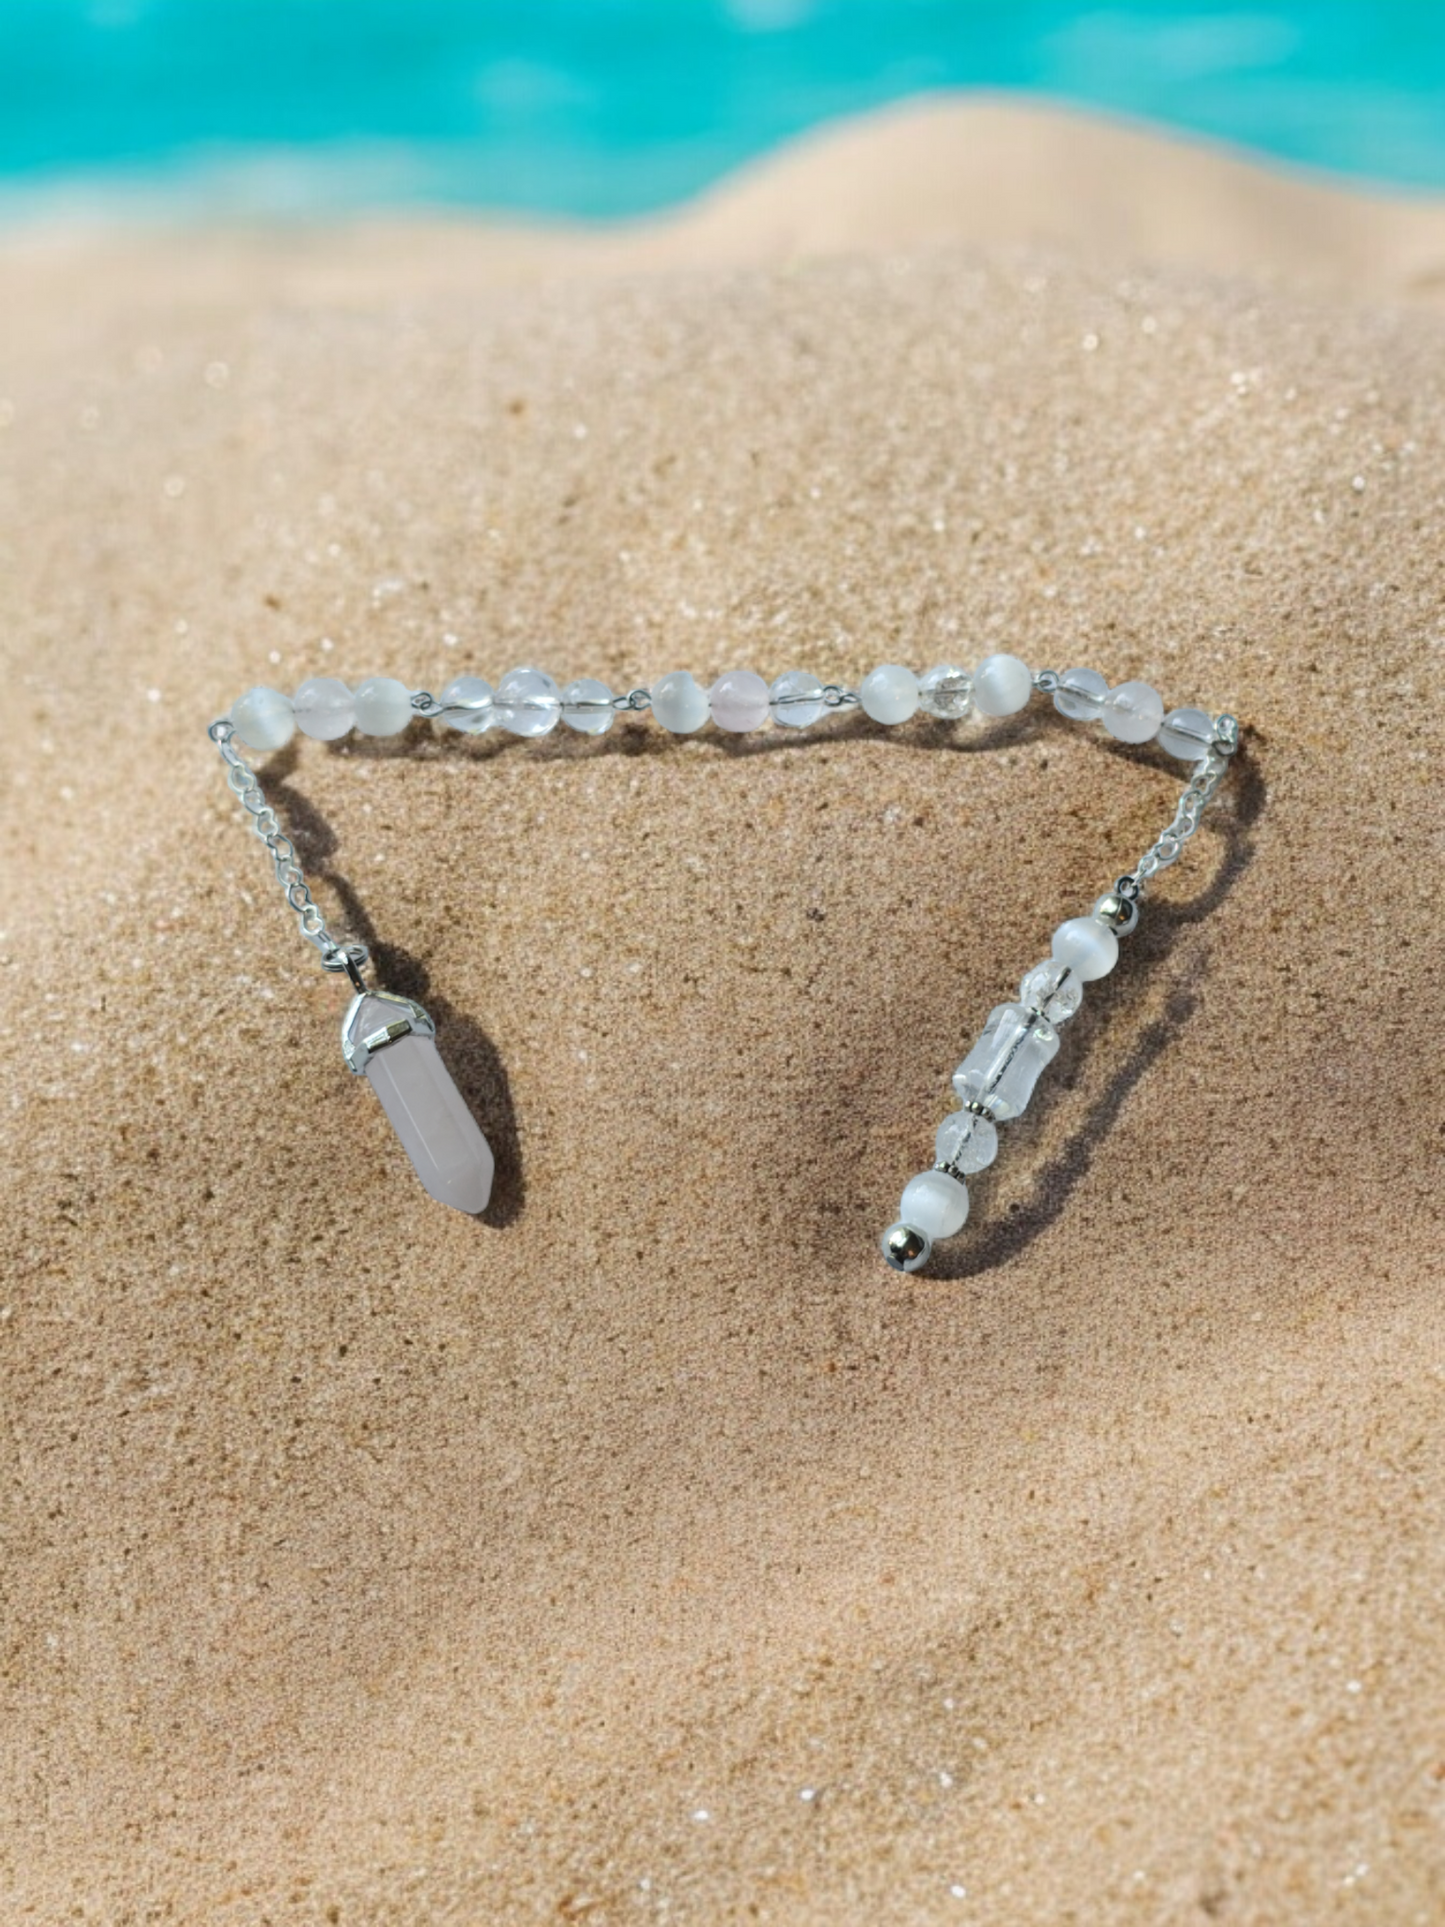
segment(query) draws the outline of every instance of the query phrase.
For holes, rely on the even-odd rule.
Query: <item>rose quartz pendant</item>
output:
[[[436,1050],[434,1022],[421,1005],[390,993],[365,989],[354,998],[342,1024],[342,1049],[353,1072],[368,1078],[424,1187],[434,1199],[474,1216],[489,1202],[494,1172],[493,1153]]]

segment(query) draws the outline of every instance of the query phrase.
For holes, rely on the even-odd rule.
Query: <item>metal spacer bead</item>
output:
[[[1137,900],[1115,890],[1104,893],[1096,900],[1091,914],[1121,936],[1130,934],[1137,926],[1139,915]]]
[[[888,1265],[897,1272],[914,1273],[927,1263],[933,1245],[927,1235],[899,1221],[888,1228],[880,1241],[883,1255]]]
[[[975,1099],[964,1102],[961,1108],[973,1114],[993,1122],[993,1117],[985,1101]]]

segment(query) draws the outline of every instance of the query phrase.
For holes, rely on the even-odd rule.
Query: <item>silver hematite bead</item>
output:
[[[1115,891],[1109,891],[1100,896],[1093,906],[1092,915],[1104,923],[1118,935],[1128,935],[1136,928],[1139,915],[1137,902],[1132,901]]]
[[[881,1238],[881,1250],[890,1268],[907,1273],[915,1272],[926,1264],[931,1254],[932,1242],[925,1234],[899,1221],[889,1227]]]

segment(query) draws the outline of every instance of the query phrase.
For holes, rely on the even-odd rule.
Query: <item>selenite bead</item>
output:
[[[708,702],[712,720],[720,728],[736,734],[760,728],[769,718],[769,689],[763,678],[752,670],[733,670],[724,673],[714,683],[708,693]]]
[[[605,683],[593,678],[578,678],[569,683],[562,693],[562,720],[573,730],[592,735],[600,735],[610,729],[616,713],[612,705],[612,693]]]
[[[1054,695],[1054,703],[1059,712],[1072,720],[1096,722],[1100,719],[1104,700],[1110,690],[1107,680],[1099,671],[1082,667],[1073,667],[1061,673]]]
[[[996,1127],[990,1119],[963,1108],[951,1114],[941,1123],[936,1134],[935,1149],[937,1161],[951,1165],[963,1173],[972,1174],[985,1168],[993,1162],[997,1154],[998,1138]]]
[[[979,1039],[952,1077],[953,1087],[964,1104],[980,1103],[992,1118],[1004,1121],[1017,1117],[1027,1106],[1040,1073],[1059,1051],[1058,1033],[1041,1014],[1020,1004],[1003,1004],[992,1009]]]
[[[1077,1013],[1083,999],[1083,980],[1071,964],[1051,958],[1034,966],[1023,978],[1020,987],[1020,1001],[1029,1008],[1039,1011],[1050,1023],[1056,1025],[1067,1020]]]
[[[944,1172],[931,1170],[916,1175],[904,1188],[900,1205],[900,1219],[920,1231],[931,1240],[952,1236],[961,1230],[968,1216],[969,1198],[966,1184]]]
[[[343,682],[335,678],[317,677],[306,680],[295,693],[293,704],[296,723],[303,733],[317,740],[330,741],[346,735],[355,724],[355,706],[351,692]]]
[[[1054,960],[1070,966],[1084,982],[1094,981],[1108,974],[1117,964],[1119,949],[1118,937],[1112,929],[1093,916],[1073,918],[1061,924],[1052,936],[1051,949]]]
[[[978,665],[973,681],[973,701],[980,714],[990,717],[1001,717],[1016,713],[1026,707],[1032,692],[1032,673],[1021,659],[1009,654],[996,653],[988,656]]]
[[[940,664],[927,671],[919,683],[920,706],[924,712],[938,720],[954,721],[966,718],[973,706],[973,679],[969,671],[956,665]]]
[[[1157,734],[1160,746],[1169,754],[1182,760],[1197,761],[1206,756],[1212,744],[1214,729],[1212,718],[1204,711],[1191,707],[1173,709],[1164,719]]]
[[[441,700],[442,708],[435,719],[442,725],[466,733],[484,733],[496,722],[492,686],[484,679],[472,676],[462,676],[453,680],[444,691]]]
[[[891,725],[901,724],[913,716],[919,705],[919,689],[917,677],[906,667],[891,664],[877,667],[865,677],[858,691],[861,706],[869,717],[880,724]]]
[[[906,1273],[916,1272],[926,1264],[931,1254],[932,1242],[923,1232],[914,1227],[901,1223],[894,1223],[881,1236],[880,1247],[888,1265],[895,1270]]]
[[[249,690],[231,707],[230,718],[237,736],[244,745],[256,751],[272,751],[282,749],[291,739],[295,730],[295,716],[291,700],[281,692],[265,686],[257,686]]]
[[[409,691],[406,685],[397,679],[386,677],[373,677],[360,684],[354,694],[356,728],[362,734],[378,737],[392,736],[404,730],[413,718]]]
[[[1107,731],[1120,741],[1136,745],[1151,740],[1157,733],[1164,715],[1162,700],[1152,686],[1142,681],[1130,681],[1112,688],[1103,701],[1102,720]]]
[[[688,671],[676,670],[664,674],[651,688],[651,705],[654,715],[661,726],[673,733],[694,733],[707,722],[709,715],[708,694]]]
[[[826,708],[821,681],[809,671],[789,671],[774,680],[769,693],[769,703],[774,722],[783,726],[799,728],[810,726],[822,716]]]
[[[497,687],[494,698],[494,710],[498,723],[510,733],[526,738],[535,738],[547,733],[555,727],[560,715],[561,701],[556,683],[549,674],[524,666],[507,673]]]

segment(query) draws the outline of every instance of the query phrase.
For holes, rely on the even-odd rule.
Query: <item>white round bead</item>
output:
[[[1052,956],[1057,962],[1068,965],[1085,982],[1096,980],[1108,974],[1118,961],[1119,947],[1117,935],[1103,923],[1094,917],[1080,917],[1063,922],[1054,933],[1051,945]]]
[[[798,728],[806,727],[817,721],[824,713],[823,684],[811,671],[787,671],[775,680],[770,689],[770,706],[773,719],[779,725]]]
[[[1088,668],[1074,667],[1062,672],[1054,697],[1055,706],[1060,713],[1073,720],[1095,722],[1099,720],[1109,688],[1107,680],[1100,672]]]
[[[1111,689],[1103,703],[1102,720],[1108,732],[1120,741],[1136,745],[1151,740],[1157,733],[1164,716],[1162,700],[1152,686],[1140,681],[1130,681]]]
[[[709,715],[708,696],[689,671],[675,670],[664,674],[651,688],[651,704],[654,715],[661,726],[673,733],[693,733],[707,722]]]
[[[355,692],[355,725],[360,733],[381,738],[398,734],[408,726],[413,716],[409,690],[400,680],[387,677],[373,677],[362,683]]]
[[[612,705],[612,693],[606,684],[597,679],[581,678],[569,682],[562,694],[562,720],[571,728],[581,733],[600,735],[610,729],[616,713]]]
[[[497,687],[494,698],[494,712],[500,725],[511,733],[524,738],[536,738],[551,731],[556,725],[561,711],[561,699],[554,679],[546,673],[527,666],[507,672]]]
[[[317,740],[330,741],[346,735],[355,723],[355,707],[351,692],[343,682],[335,678],[317,677],[306,680],[295,693],[293,704],[296,723],[303,733]]]
[[[493,708],[493,692],[490,684],[481,678],[465,675],[452,680],[441,697],[442,709],[436,720],[445,726],[467,733],[484,733],[496,720]]]
[[[967,717],[973,705],[972,678],[968,670],[956,665],[939,664],[927,671],[919,683],[920,707],[929,715],[939,720],[954,721]]]
[[[716,680],[709,691],[708,702],[713,721],[720,728],[737,734],[759,728],[769,719],[769,689],[762,677],[751,670],[734,670],[726,672]]]
[[[919,1174],[909,1181],[902,1194],[900,1213],[901,1220],[933,1240],[954,1235],[962,1228],[968,1216],[969,1196],[964,1183],[944,1172],[932,1170]]]
[[[1157,734],[1160,746],[1169,754],[1182,760],[1196,761],[1206,757],[1213,739],[1213,721],[1205,711],[1191,707],[1174,709],[1164,719]]]
[[[236,734],[244,745],[256,751],[273,751],[285,747],[295,732],[295,717],[291,700],[282,693],[266,686],[258,686],[251,689],[233,705],[229,715]]]
[[[913,716],[919,705],[919,689],[917,677],[908,668],[898,665],[883,665],[872,671],[863,681],[858,692],[861,705],[867,715],[876,722],[887,725],[901,724]]]
[[[1021,659],[1009,654],[997,653],[988,656],[978,665],[973,681],[973,700],[979,713],[989,717],[1001,717],[1016,713],[1026,707],[1032,692],[1032,673]]]

